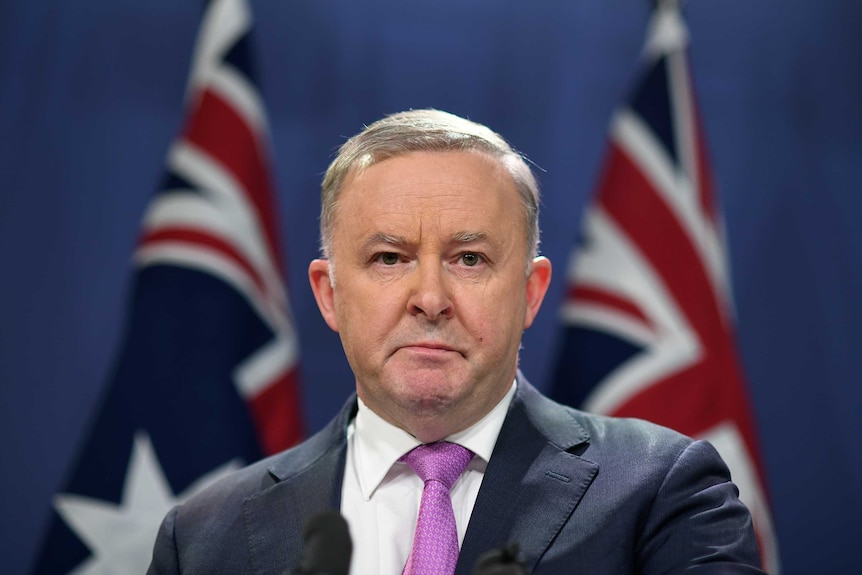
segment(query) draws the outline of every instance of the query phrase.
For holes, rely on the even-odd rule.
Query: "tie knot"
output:
[[[473,452],[457,444],[441,441],[433,443],[420,445],[403,456],[399,459],[408,464],[425,483],[431,480],[436,480],[444,484],[447,489],[451,488],[473,457]]]

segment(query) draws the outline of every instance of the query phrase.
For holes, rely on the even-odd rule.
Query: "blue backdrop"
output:
[[[784,570],[788,574],[849,572],[862,532],[862,239],[862,4],[851,0],[699,0],[684,10],[693,39],[691,60],[727,224],[741,347],[764,449]],[[47,525],[51,495],[58,489],[106,380],[122,329],[132,252],[144,206],[158,182],[167,148],[180,126],[186,76],[201,11],[198,2],[90,0],[67,2],[6,0],[0,4],[0,434],[1,571],[25,573]],[[301,340],[305,407],[312,431],[322,427],[354,385],[337,340],[319,316],[306,280],[306,263],[316,255],[318,183],[335,147],[364,124],[405,108],[437,107],[473,118],[498,130],[538,165],[544,193],[543,250],[556,264],[556,275],[539,320],[526,336],[521,366],[534,383],[546,389],[554,353],[564,267],[604,152],[609,115],[633,81],[650,5],[645,0],[409,0],[339,1],[253,0],[260,79],[269,113],[291,292]]]

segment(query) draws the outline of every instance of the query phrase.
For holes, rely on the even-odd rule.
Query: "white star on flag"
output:
[[[234,459],[199,478],[182,493],[175,496],[164,475],[148,435],[140,430],[135,436],[132,456],[125,480],[121,502],[115,503],[72,494],[62,494],[55,497],[54,506],[62,518],[90,549],[93,555],[72,571],[70,575],[139,575],[147,570],[151,560],[153,547],[160,523],[171,509],[223,476],[242,466],[242,461]]]

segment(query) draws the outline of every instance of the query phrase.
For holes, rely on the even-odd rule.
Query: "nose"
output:
[[[414,273],[413,283],[408,301],[408,312],[414,316],[424,315],[428,320],[435,321],[440,318],[447,319],[451,318],[453,314],[453,305],[451,300],[445,271],[441,262],[430,260],[420,261]]]

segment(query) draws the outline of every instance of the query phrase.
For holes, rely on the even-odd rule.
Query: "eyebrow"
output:
[[[486,239],[487,235],[483,232],[474,232],[463,231],[455,233],[452,237],[452,240],[457,243],[469,243],[479,241]]]
[[[363,248],[368,249],[380,243],[396,246],[404,245],[408,243],[405,237],[399,236],[394,236],[382,233],[376,233],[371,236],[363,243]]]

